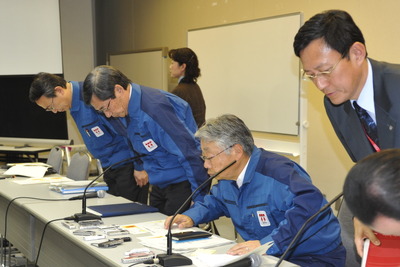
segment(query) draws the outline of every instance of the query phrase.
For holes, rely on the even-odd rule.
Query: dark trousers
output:
[[[340,245],[340,246],[333,250],[333,251],[326,253],[323,255],[310,255],[293,257],[288,259],[288,261],[297,264],[302,267],[343,267],[345,266],[346,256],[346,250],[343,245]]]
[[[192,193],[191,189],[191,185],[188,181],[184,181],[176,184],[172,184],[168,186],[163,188],[153,185],[150,195],[150,205],[159,209],[160,212],[164,214],[169,216],[174,214],[190,195]],[[190,200],[180,212],[181,213],[187,210],[191,206],[191,201]]]
[[[126,164],[117,168],[108,170],[104,175],[104,180],[109,188],[107,192],[113,195],[117,196],[121,196],[128,199],[132,201],[139,202],[147,204],[148,197],[148,193],[149,185],[141,187],[138,186],[133,175],[134,169],[133,164]]]

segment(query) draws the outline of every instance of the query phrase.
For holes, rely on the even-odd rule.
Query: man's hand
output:
[[[180,229],[186,228],[193,227],[194,223],[192,219],[188,216],[180,214],[178,214],[172,223],[176,223]],[[168,229],[171,222],[171,220],[173,216],[168,216],[164,223],[164,228],[167,229]]]
[[[134,177],[138,186],[141,187],[145,186],[148,182],[148,175],[146,171],[145,170],[141,171],[138,171],[134,170]]]
[[[237,244],[231,248],[227,251],[227,254],[234,255],[242,255],[250,252],[260,246],[261,246],[261,244],[259,240],[251,240],[249,241]]]
[[[361,258],[363,255],[363,251],[364,239],[368,238],[374,245],[378,246],[380,245],[380,241],[373,232],[370,228],[363,224],[362,224],[355,216],[353,220],[354,226],[354,240],[357,250],[357,251]]]

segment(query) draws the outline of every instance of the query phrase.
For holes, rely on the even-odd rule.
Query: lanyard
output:
[[[372,146],[376,152],[379,152],[381,150],[379,146],[373,141],[367,133],[363,125],[362,127],[364,132],[367,138]]]
[[[367,137],[369,141],[377,153],[378,152],[381,150],[379,146],[366,134]]]

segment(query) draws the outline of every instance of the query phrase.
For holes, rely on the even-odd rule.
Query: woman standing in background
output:
[[[169,56],[171,59],[170,69],[171,77],[178,78],[178,84],[171,92],[186,101],[190,106],[192,110],[193,115],[198,127],[202,126],[205,122],[205,117],[206,107],[202,92],[200,88],[197,83],[197,79],[200,75],[200,71],[198,59],[196,54],[189,48],[180,48],[176,49],[169,50]]]

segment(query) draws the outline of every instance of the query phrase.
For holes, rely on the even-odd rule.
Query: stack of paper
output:
[[[27,177],[40,178],[44,177],[45,174],[47,170],[50,166],[46,164],[38,162],[36,163],[26,163],[14,164],[12,165],[8,164],[8,166],[11,166],[8,170],[3,173],[6,175],[20,176]]]

